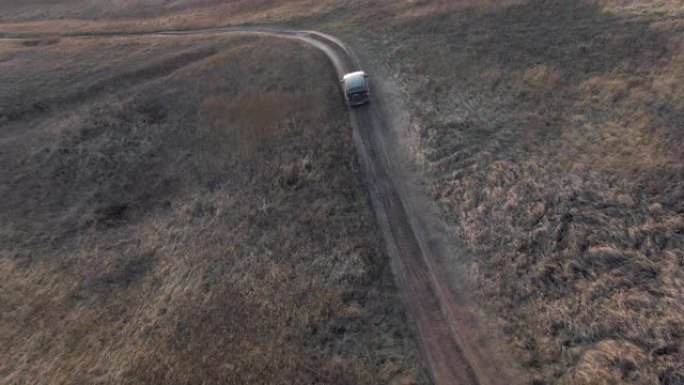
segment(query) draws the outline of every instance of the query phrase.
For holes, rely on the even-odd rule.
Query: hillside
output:
[[[116,2],[84,11],[67,2],[40,14],[26,1],[6,9],[0,31],[132,31],[247,23],[273,23],[328,31],[345,39],[369,62],[369,73],[386,75],[399,85],[411,119],[407,127],[393,127],[425,182],[425,191],[450,227],[450,235],[465,244],[467,253],[447,262],[466,273],[476,289],[473,295],[532,384],[684,384],[684,163],[684,3],[672,0],[624,1],[527,0],[487,1],[287,1],[263,1],[199,2],[183,1],[126,9]],[[39,108],[33,102],[22,108],[13,94],[6,94],[18,110]]]
[[[531,2],[491,10],[436,13],[402,19],[386,61],[405,80],[407,99],[413,102],[416,159],[429,177],[429,189],[447,219],[472,252],[473,260],[463,261],[478,282],[483,303],[518,353],[518,360],[537,383],[584,384],[684,384],[684,307],[682,303],[684,251],[684,93],[678,85],[684,84],[684,18],[649,9],[649,13],[567,1]]]
[[[381,243],[356,170],[350,131],[332,68],[321,53],[295,43],[258,38],[166,37],[2,41],[0,48],[1,83],[13,85],[2,89],[3,120],[0,141],[0,282],[0,384],[39,384],[108,383],[115,384],[260,383],[325,384],[427,383]],[[304,107],[299,100],[317,100]]]

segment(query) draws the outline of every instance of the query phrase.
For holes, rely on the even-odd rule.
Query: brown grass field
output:
[[[46,45],[5,40],[0,47],[1,83],[13,85],[2,89],[3,120],[0,141],[0,275],[0,383],[5,384],[169,384],[318,383],[333,384],[426,383],[377,231],[357,174],[350,130],[333,71],[322,54],[299,44],[258,38],[150,38],[62,39]]]
[[[517,353],[517,359],[536,384],[684,384],[684,154],[684,14],[640,13],[571,1],[530,2],[487,10],[447,11],[392,19],[397,36],[385,61],[405,80],[407,99],[413,102],[413,124],[419,144],[415,156],[431,180],[430,192],[474,255],[469,267],[479,284],[483,303]]]
[[[126,31],[250,22],[279,23],[328,31],[343,37],[401,83],[411,111],[415,161],[429,182],[427,189],[457,236],[467,244],[471,258],[461,262],[477,286],[481,306],[502,334],[532,384],[684,384],[684,90],[684,3],[672,0],[620,1],[616,0],[404,1],[273,1],[175,2],[175,8],[147,6],[141,14],[113,3],[85,10],[67,2],[39,11],[27,2],[5,5],[0,31]],[[163,172],[154,178],[144,172],[155,168],[134,166],[141,181],[159,181],[155,189],[105,204],[112,194],[136,194],[120,174],[71,176],[90,162],[110,165],[107,154],[117,154],[125,165],[131,159],[98,139],[80,146],[23,133],[25,120],[47,108],[27,97],[44,81],[47,105],[64,104],[80,110],[81,101],[53,88],[59,84],[73,84],[69,70],[84,81],[82,90],[92,86],[106,62],[80,69],[69,64],[52,76],[23,72],[15,51],[59,55],[59,44],[46,45],[30,48],[4,43],[0,75],[21,79],[24,88],[5,92],[2,101],[5,128],[28,140],[3,139],[2,164],[17,165],[2,173],[2,195],[15,198],[3,201],[3,275],[36,271],[17,281],[18,288],[4,284],[2,300],[11,302],[29,320],[37,306],[53,311],[49,319],[63,318],[58,325],[11,323],[14,345],[27,349],[12,373],[39,367],[47,373],[69,362],[72,341],[121,350],[88,359],[111,361],[109,354],[142,364],[145,347],[111,347],[103,333],[134,333],[135,326],[105,327],[123,301],[82,316],[83,329],[102,326],[87,339],[62,333],[58,348],[44,337],[82,313],[59,312],[61,297],[48,288],[74,286],[56,293],[70,293],[85,289],[64,278],[83,268],[98,280],[103,269],[80,261],[108,261],[106,282],[145,276],[135,283],[95,283],[95,296],[68,300],[71,306],[85,309],[114,287],[143,302],[137,293],[164,293],[176,284],[153,289],[151,278],[161,269],[171,277],[199,270],[173,256],[173,264],[152,258],[156,267],[114,261],[134,243],[139,255],[159,255],[143,246],[155,243],[171,249],[187,247],[188,225],[174,224],[175,233],[156,224],[159,209],[182,215],[205,210],[161,196],[192,183],[166,180]],[[95,109],[40,124],[52,135],[88,125],[120,126],[96,120],[123,114]],[[391,278],[383,278],[361,311],[367,317],[400,312],[391,295]],[[395,372],[421,379],[411,343],[397,335],[391,341]],[[125,46],[130,39],[111,39],[123,66],[135,66],[158,51]],[[222,111],[199,126],[218,135],[222,122],[232,120],[231,109],[211,108],[224,102],[212,96],[202,102],[205,109]],[[109,229],[112,214],[117,222],[146,219],[134,228],[112,226],[110,242],[97,241],[79,229]],[[188,175],[214,175],[227,160],[207,155],[202,172]],[[357,360],[335,365],[321,357],[322,367],[365,373]],[[38,246],[55,254],[49,267],[24,251]],[[254,173],[254,189],[265,171],[243,160],[240,177]],[[177,44],[191,55],[217,55],[180,40]],[[172,203],[141,213],[143,198]],[[234,244],[224,233],[197,242]],[[155,320],[154,310],[139,306],[136,317]],[[260,225],[254,218],[241,223],[247,235]],[[280,240],[299,243],[301,233],[286,232]],[[294,162],[284,172],[298,174],[308,166]],[[232,262],[265,254],[243,250]],[[239,281],[236,288],[270,281],[262,270],[262,281]],[[390,318],[394,329],[406,333],[399,316]],[[252,95],[246,100],[268,104],[268,97]],[[272,319],[264,334],[283,329]],[[136,145],[157,153],[147,141],[135,140]],[[141,102],[141,117],[156,110]],[[107,91],[116,87],[119,81],[95,87]],[[186,341],[207,341],[212,337],[190,336]],[[319,118],[321,127],[330,123],[328,114]],[[155,96],[171,92],[159,84]],[[234,151],[253,153],[255,144]],[[373,350],[364,350],[365,357],[379,358]],[[183,248],[171,255],[195,255]],[[359,207],[357,212],[370,223],[370,216]],[[58,360],[45,348],[63,352]],[[181,360],[189,370],[202,366]],[[90,154],[77,159],[74,148]],[[156,107],[177,99],[168,95]],[[284,210],[268,218],[283,220]],[[229,194],[234,200],[249,189]],[[85,187],[93,180],[109,184]],[[186,166],[164,163],[173,170]],[[130,149],[122,138],[118,148]],[[345,163],[336,158],[328,167]],[[261,299],[274,295],[263,290]],[[160,46],[158,54],[171,55]],[[271,174],[262,180],[279,180]]]

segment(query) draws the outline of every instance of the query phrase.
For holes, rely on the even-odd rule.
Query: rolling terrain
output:
[[[441,280],[451,281],[453,291],[466,298],[502,349],[521,367],[526,382],[534,384],[684,384],[684,320],[682,267],[684,263],[684,170],[681,162],[684,119],[684,5],[677,1],[549,1],[460,2],[436,1],[398,2],[346,1],[178,2],[146,6],[139,14],[115,1],[86,11],[70,2],[39,10],[28,3],[8,5],[0,26],[3,36],[40,32],[47,35],[27,35],[24,44],[48,51],[62,42],[53,32],[104,34],[198,28],[244,23],[277,24],[328,31],[349,41],[375,80],[387,120],[385,133],[399,144],[390,159],[407,158],[413,176],[396,184],[406,189],[401,194],[429,196],[429,205],[446,223],[446,232],[434,231],[428,235],[449,246],[439,263]],[[7,93],[2,105],[3,130],[16,134],[30,115],[49,116],[54,106],[79,106],[86,100],[47,86],[39,103],[16,95],[31,94],[31,71],[16,76],[26,80],[26,90]],[[214,56],[212,49],[162,50],[167,64],[153,70],[163,76],[177,63]],[[148,73],[136,68],[129,77],[108,81],[94,73],[83,89],[103,95]],[[20,63],[11,57],[14,44],[0,64],[4,70]],[[132,48],[126,60],[156,53]],[[74,80],[55,77],[50,82],[72,84]],[[420,210],[410,221],[422,220]],[[111,38],[122,43],[130,38]],[[37,78],[35,85],[49,80]]]
[[[4,117],[0,139],[2,244],[0,300],[0,382],[10,384],[140,383],[426,383],[376,226],[357,173],[351,135],[333,71],[321,53],[297,43],[254,37],[179,37],[69,38],[2,42],[2,75],[13,88],[3,89]],[[319,100],[304,107],[300,100]]]

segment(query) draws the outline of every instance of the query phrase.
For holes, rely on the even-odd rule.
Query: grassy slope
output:
[[[607,8],[570,1],[530,2],[517,5],[449,10],[446,5],[394,13],[385,24],[394,28],[375,32],[396,38],[373,49],[386,53],[389,66],[403,77],[415,119],[413,126],[420,141],[418,158],[432,182],[431,190],[447,217],[477,257],[470,267],[480,284],[484,303],[518,353],[517,358],[538,383],[597,384],[620,383],[647,384],[684,384],[684,319],[682,266],[684,262],[684,150],[684,94],[677,85],[684,81],[684,49],[682,12],[678,17],[660,13],[634,13],[634,9]]]
[[[412,125],[418,142],[417,159],[431,180],[431,192],[476,257],[470,264],[474,279],[479,280],[483,303],[517,353],[516,357],[538,383],[643,383],[680,384],[684,382],[684,311],[681,301],[684,292],[683,209],[682,126],[684,119],[684,72],[683,9],[680,1],[470,1],[456,2],[434,0],[409,2],[351,1],[326,5],[302,15],[300,5],[310,2],[259,2],[258,13],[248,8],[200,8],[183,14],[189,17],[167,17],[160,20],[124,22],[124,28],[169,25],[187,26],[228,22],[249,13],[250,17],[329,29],[362,44],[403,83],[415,119]],[[36,23],[11,27],[35,29]],[[97,27],[118,28],[105,22]]]
[[[356,171],[349,129],[333,73],[322,53],[298,45],[261,39],[129,38],[125,39],[63,39],[45,46],[27,46],[17,42],[3,43],[0,52],[1,73],[14,87],[2,88],[3,107],[13,102],[13,114],[5,114],[0,141],[0,309],[0,384],[143,383],[332,383],[336,384],[426,382],[395,293],[387,262]]]
[[[532,383],[593,384],[684,384],[684,275],[684,163],[684,92],[676,85],[684,83],[684,6],[679,2],[657,1],[647,3],[555,1],[459,2],[424,1],[411,4],[370,5],[345,19],[323,16],[325,25],[350,38],[361,33],[374,57],[401,80],[413,110],[413,126],[418,144],[416,158],[431,182],[429,189],[455,230],[475,255],[468,267],[481,290],[482,304],[503,332]]]

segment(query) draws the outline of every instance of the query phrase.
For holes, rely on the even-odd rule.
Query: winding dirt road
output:
[[[470,311],[465,299],[456,294],[438,262],[447,259],[443,254],[449,249],[444,243],[438,219],[429,217],[434,213],[426,206],[426,202],[416,197],[415,187],[408,184],[412,179],[403,167],[397,151],[391,150],[398,145],[388,126],[389,120],[380,106],[393,101],[383,99],[381,94],[376,94],[373,104],[350,110],[350,118],[354,131],[354,140],[365,183],[371,197],[376,218],[381,229],[390,258],[395,279],[414,323],[426,365],[435,384],[457,384],[504,385],[512,382],[497,363],[497,357],[489,351],[486,340],[474,314]],[[363,68],[353,51],[337,38],[317,32],[295,32],[298,38],[323,50],[334,64],[339,75]]]
[[[363,175],[390,258],[394,276],[409,312],[419,340],[425,363],[435,384],[440,385],[502,385],[512,383],[512,379],[502,365],[500,355],[492,352],[487,335],[464,296],[459,294],[443,263],[448,260],[449,247],[443,225],[415,185],[415,179],[398,158],[397,141],[390,128],[391,117],[387,116],[393,100],[385,100],[387,94],[376,93],[373,103],[350,110],[349,115],[353,130],[353,138]],[[362,67],[359,59],[347,45],[335,37],[315,31],[297,31],[266,27],[228,27],[185,31],[164,31],[140,33],[73,34],[66,36],[165,35],[212,34],[258,34],[298,40],[320,49],[328,56],[339,75],[364,68],[373,80],[374,72]]]

